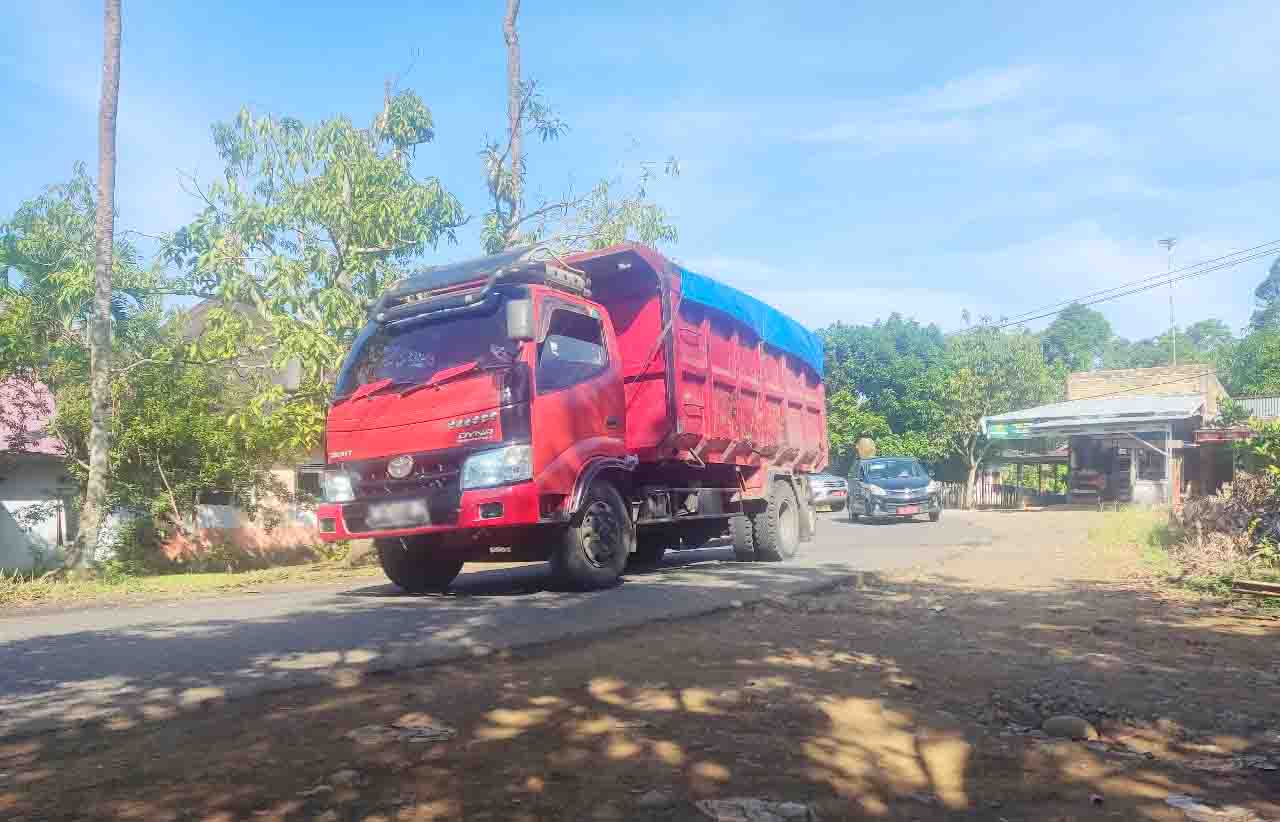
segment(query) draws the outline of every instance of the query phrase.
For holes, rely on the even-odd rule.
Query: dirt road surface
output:
[[[611,820],[706,822],[708,800],[746,797],[795,803],[822,820],[1280,820],[1280,710],[1273,696],[1280,679],[1274,652],[1277,624],[1270,615],[1167,597],[1130,575],[1138,566],[1132,554],[1085,545],[1084,535],[1105,513],[952,516],[987,535],[944,549],[913,569],[880,572],[817,594],[777,594],[695,618],[656,622],[382,676],[355,676],[337,686],[263,694],[156,721],[134,712],[108,722],[0,741],[0,819],[281,820]],[[1094,725],[1101,738],[1087,742],[1050,738],[1038,729],[1045,717],[1070,713]],[[860,539],[895,539],[899,527],[834,526]],[[901,531],[926,540],[943,531],[924,526]]]
[[[553,590],[545,563],[493,570],[487,565],[469,565],[448,596],[406,596],[389,584],[362,579],[338,585],[268,589],[252,594],[67,611],[21,609],[0,615],[0,736],[115,715],[160,715],[215,699],[234,698],[306,684],[342,684],[369,672],[393,670],[618,629],[654,620],[690,616],[776,593],[792,593],[829,585],[855,571],[878,571],[935,560],[952,551],[990,542],[992,532],[979,518],[958,514],[942,523],[914,522],[888,526],[853,526],[842,518],[829,518],[798,560],[782,564],[740,564],[727,547],[670,553],[662,569],[628,576],[619,589],[583,594]]]

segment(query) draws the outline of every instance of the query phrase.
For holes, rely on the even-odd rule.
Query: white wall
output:
[[[30,569],[36,555],[41,555],[49,562],[57,562],[63,557],[58,542],[59,523],[57,515],[47,517],[25,533],[18,527],[15,516],[29,506],[58,499],[61,493],[59,480],[65,475],[65,469],[59,460],[42,456],[23,457],[14,465],[6,466],[0,486],[0,568]],[[69,539],[71,534],[65,532],[69,524],[63,519],[64,539]]]

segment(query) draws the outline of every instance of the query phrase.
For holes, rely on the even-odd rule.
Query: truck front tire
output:
[[[776,562],[791,559],[798,553],[800,540],[802,512],[792,486],[786,481],[775,481],[772,486],[766,510],[753,516],[753,525],[756,547],[757,560]]]
[[[635,530],[622,497],[613,485],[603,480],[595,480],[584,496],[581,509],[563,532],[550,557],[553,573],[565,586],[578,590],[595,590],[615,586],[627,563],[636,537]]]
[[[438,549],[440,541],[424,536],[375,540],[375,547],[384,572],[391,582],[407,592],[417,594],[446,590],[463,568],[464,561],[431,555],[432,551]]]

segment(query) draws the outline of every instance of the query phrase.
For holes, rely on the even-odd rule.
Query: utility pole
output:
[[[1177,238],[1169,237],[1159,240],[1159,245],[1165,248],[1167,252],[1167,270],[1169,277],[1169,312],[1171,359],[1171,366],[1177,366],[1176,329],[1174,307],[1174,286],[1172,276],[1173,247],[1177,244]]]

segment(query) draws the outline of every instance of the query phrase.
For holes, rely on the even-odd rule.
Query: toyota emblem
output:
[[[387,467],[387,472],[392,478],[399,479],[403,479],[407,477],[411,474],[414,467],[414,459],[410,456],[406,455],[402,455],[394,458],[389,461]]]

